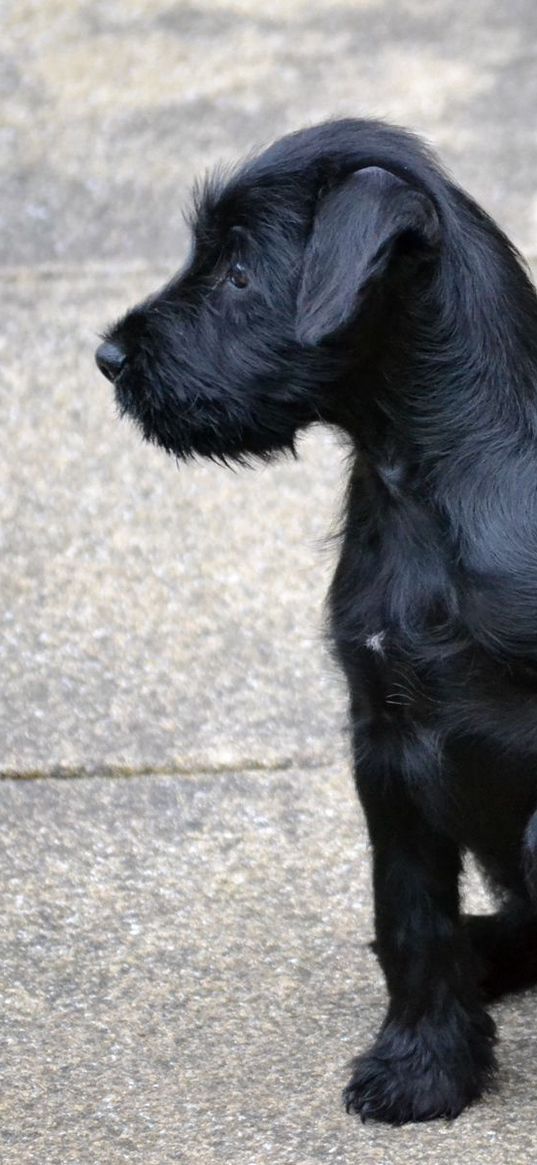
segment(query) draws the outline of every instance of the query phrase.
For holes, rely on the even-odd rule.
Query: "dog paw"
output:
[[[479,1017],[479,1035],[474,1028],[471,1038],[464,1043],[453,1040],[453,1033],[428,1025],[428,1030],[406,1029],[391,1023],[384,1029],[375,1045],[369,1051],[354,1061],[352,1075],[343,1097],[347,1112],[358,1114],[364,1122],[371,1119],[395,1125],[428,1120],[442,1117],[452,1119],[490,1088],[495,1065],[493,1051],[494,1027],[484,1011]]]

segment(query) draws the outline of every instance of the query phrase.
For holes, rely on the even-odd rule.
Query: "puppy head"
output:
[[[331,151],[330,135],[323,147],[315,130],[283,139],[226,183],[211,181],[196,199],[192,256],[186,268],[158,293],[131,311],[108,333],[96,356],[100,368],[114,383],[119,408],[135,419],[146,437],[180,457],[196,454],[223,459],[263,456],[292,447],[296,432],[315,420],[334,420],[334,386],[352,365],[359,364],[361,347],[371,353],[372,336],[382,345],[384,290],[395,287],[408,296],[424,261],[437,253],[440,232],[438,216],[432,198],[409,179],[376,162],[369,149],[363,165],[356,145],[342,157]]]

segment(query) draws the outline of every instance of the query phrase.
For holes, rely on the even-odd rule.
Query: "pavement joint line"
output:
[[[3,281],[14,283],[31,280],[38,281],[45,281],[57,279],[90,279],[98,277],[136,276],[145,274],[152,276],[158,275],[163,277],[172,275],[179,265],[180,257],[179,255],[176,268],[162,263],[110,261],[66,264],[59,263],[29,264],[0,266]]]
[[[0,770],[0,782],[12,780],[22,781],[53,780],[64,781],[103,777],[110,779],[125,779],[148,776],[169,776],[192,777],[225,775],[236,773],[270,773],[285,772],[295,769],[311,771],[322,769],[334,763],[341,763],[340,758],[328,757],[319,759],[285,758],[272,762],[256,761],[250,758],[240,758],[235,762],[227,762],[219,764],[182,765],[176,764],[133,767],[111,764],[91,766],[55,766],[50,769],[19,770],[15,769]]]
[[[68,279],[79,280],[100,277],[109,278],[137,276],[146,274],[151,277],[171,278],[179,267],[180,255],[176,267],[161,263],[119,261],[85,261],[79,264],[46,263],[42,264],[0,265],[0,271],[4,282],[44,281],[58,279]],[[518,248],[523,260],[530,267],[537,267],[537,251]]]

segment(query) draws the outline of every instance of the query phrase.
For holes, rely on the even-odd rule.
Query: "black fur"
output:
[[[181,458],[197,455],[242,461],[293,449],[297,433],[315,421],[339,427],[350,440],[352,460],[340,559],[330,593],[331,637],[349,684],[357,788],[367,817],[373,853],[377,953],[390,991],[387,1018],[373,1047],[355,1061],[345,1100],[348,1110],[393,1123],[455,1115],[491,1085],[494,1069],[494,1025],[484,1006],[486,999],[537,982],[537,296],[518,255],[492,220],[450,180],[421,142],[404,131],[376,122],[345,120],[287,136],[224,180],[218,176],[197,195],[193,255],[185,271],[110,331],[98,362],[115,384],[119,406],[136,420],[146,437]],[[462,854],[473,850],[499,896],[498,914],[486,918],[460,918],[458,886]]]

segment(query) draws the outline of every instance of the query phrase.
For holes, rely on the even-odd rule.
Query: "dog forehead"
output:
[[[301,230],[311,217],[320,190],[329,189],[354,171],[368,172],[374,181],[374,175],[390,173],[392,183],[407,182],[425,190],[441,189],[442,179],[436,163],[422,142],[406,131],[375,121],[344,119],[308,128],[280,138],[258,154],[249,157],[235,168],[217,170],[194,191],[194,215],[192,222],[197,239],[217,242],[235,225],[244,226],[251,231],[292,233]]]
[[[265,235],[272,236],[280,228],[288,234],[294,227],[301,228],[306,220],[310,201],[296,185],[282,179],[281,175],[264,173],[260,176],[247,165],[226,178],[219,172],[209,177],[194,194],[194,216],[192,222],[195,235],[201,241],[217,241],[225,237],[231,237],[236,228],[241,228],[249,235],[263,239]]]
[[[296,131],[276,140],[258,154],[248,158],[235,173],[239,184],[262,189],[272,188],[277,196],[292,203],[296,195],[303,202],[314,196],[320,187],[331,186],[354,171],[369,169],[388,172],[403,181],[441,196],[446,183],[446,177],[436,157],[425,143],[407,130],[373,119],[336,119]]]

